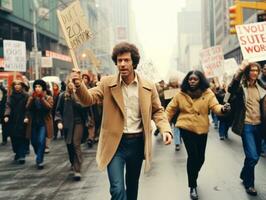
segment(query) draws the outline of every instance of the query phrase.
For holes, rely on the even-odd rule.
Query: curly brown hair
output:
[[[244,73],[245,79],[249,79],[249,75],[252,67],[257,67],[258,71],[259,74],[261,70],[261,67],[259,63],[253,62],[254,63],[250,63],[244,71]]]
[[[116,66],[117,64],[117,56],[122,54],[125,53],[129,53],[131,54],[131,58],[133,63],[133,68],[136,69],[138,64],[139,64],[140,57],[138,48],[133,44],[131,44],[126,42],[122,42],[118,44],[113,48],[112,57],[112,59]]]

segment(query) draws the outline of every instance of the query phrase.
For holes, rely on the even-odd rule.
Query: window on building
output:
[[[11,27],[11,35],[13,40],[18,40],[22,41],[23,40],[22,27],[18,25],[14,24],[12,24]]]

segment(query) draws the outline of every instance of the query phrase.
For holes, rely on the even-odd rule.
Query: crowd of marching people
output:
[[[191,199],[198,199],[197,189],[197,179],[200,169],[204,162],[204,157],[206,146],[208,126],[206,123],[206,131],[198,131],[204,122],[200,120],[201,124],[194,124],[197,122],[196,118],[203,114],[199,111],[209,102],[196,103],[198,98],[207,99],[204,95],[206,92],[201,91],[198,93],[193,88],[187,89],[185,82],[189,83],[189,79],[196,79],[202,85],[202,89],[207,91],[211,90],[213,101],[218,101],[220,105],[225,105],[230,107],[230,112],[225,113],[219,113],[220,109],[216,109],[209,107],[205,112],[205,118],[211,118],[213,126],[217,131],[219,139],[222,141],[229,139],[228,133],[230,128],[235,133],[241,137],[245,156],[244,165],[240,174],[240,179],[242,180],[248,194],[256,196],[257,192],[255,188],[255,167],[259,160],[259,157],[266,157],[266,145],[265,140],[266,136],[264,130],[266,123],[266,109],[265,105],[266,83],[266,64],[261,67],[258,63],[249,63],[244,60],[239,69],[234,75],[231,82],[220,84],[218,79],[214,79],[206,80],[201,72],[197,71],[193,71],[189,72],[181,84],[178,84],[178,78],[170,80],[167,85],[161,80],[157,85],[158,92],[162,104],[166,109],[170,124],[173,117],[176,124],[172,129],[175,141],[175,150],[179,152],[182,139],[188,155],[187,165],[188,181],[189,183]],[[174,82],[181,94],[176,95],[172,97],[170,104],[165,95],[164,91],[170,90]],[[186,108],[186,100],[197,111],[196,115],[189,115],[192,109]],[[181,117],[182,110],[187,118]],[[186,96],[190,96],[189,100]],[[154,134],[157,135],[156,131]]]
[[[30,144],[32,145],[36,158],[36,168],[42,170],[45,164],[44,154],[50,152],[50,144],[52,140],[56,140],[60,138],[64,138],[66,143],[69,159],[74,175],[75,180],[81,180],[81,168],[82,162],[81,143],[87,143],[88,148],[92,148],[94,144],[98,141],[99,131],[99,126],[101,115],[101,105],[96,105],[93,107],[83,107],[75,96],[74,87],[70,78],[67,78],[66,82],[62,81],[61,86],[57,83],[52,83],[52,88],[50,89],[48,83],[40,79],[34,81],[31,89],[29,83],[24,80],[14,80],[10,88],[5,88],[1,82],[0,87],[1,93],[0,108],[0,112],[2,132],[2,145],[6,145],[9,137],[11,142],[13,153],[14,151],[14,161],[19,164],[24,164],[26,161],[26,155],[30,153]],[[88,88],[94,87],[97,82],[97,76],[90,72],[83,72],[82,76],[86,82]]]
[[[175,150],[179,152],[182,140],[187,153],[187,171],[190,199],[198,199],[198,177],[205,160],[205,153],[210,123],[209,122],[210,115],[221,142],[229,138],[228,132],[230,127],[234,133],[241,137],[245,157],[243,167],[240,171],[239,176],[247,193],[253,196],[258,195],[255,186],[255,167],[259,160],[260,156],[265,156],[266,150],[265,138],[266,114],[266,64],[262,67],[257,63],[250,63],[244,60],[228,84],[219,84],[217,79],[208,80],[202,71],[194,70],[187,73],[183,80],[171,78],[167,85],[162,81],[155,85],[150,81],[145,80],[135,72],[140,58],[137,46],[122,41],[113,48],[112,58],[118,69],[118,74],[102,78],[87,72],[81,72],[74,68],[64,84],[60,87],[56,84],[50,89],[45,81],[39,79],[34,81],[32,89],[27,82],[20,80],[13,80],[11,91],[7,91],[1,84],[0,114],[2,127],[2,141],[5,146],[9,135],[14,153],[14,161],[19,164],[24,164],[31,144],[36,156],[36,168],[42,170],[45,166],[44,153],[48,153],[51,140],[64,137],[74,180],[81,180],[82,158],[81,143],[86,142],[89,149],[99,140],[96,158],[99,169],[107,169],[112,199],[119,200],[137,200],[139,179],[143,161],[145,157],[145,170],[149,170],[152,150],[151,120],[153,120],[157,128],[153,135],[161,134],[165,145],[169,145],[174,137]]]

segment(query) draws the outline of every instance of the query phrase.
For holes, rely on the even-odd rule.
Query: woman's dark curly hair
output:
[[[181,91],[184,92],[188,92],[186,91],[190,90],[190,86],[188,81],[190,76],[193,74],[195,74],[199,79],[199,88],[203,91],[204,91],[210,87],[210,85],[204,74],[201,71],[197,70],[191,70],[193,71],[189,71],[188,73],[185,77],[181,85]]]
[[[122,42],[118,44],[113,48],[112,57],[112,59],[116,66],[117,64],[117,56],[122,54],[125,53],[129,53],[131,54],[131,58],[133,63],[133,68],[136,69],[138,64],[139,64],[140,57],[138,49],[134,44],[131,44],[126,42]]]

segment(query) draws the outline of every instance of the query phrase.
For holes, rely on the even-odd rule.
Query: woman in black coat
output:
[[[25,116],[26,114],[26,104],[28,99],[28,95],[23,89],[24,85],[22,81],[18,80],[15,80],[12,85],[12,91],[11,95],[7,98],[6,108],[4,116],[4,122],[7,123],[8,127],[7,129],[9,134],[11,138],[12,147],[15,154],[14,160],[18,162],[20,164],[24,164],[25,162],[25,157],[27,149],[26,130]]]

